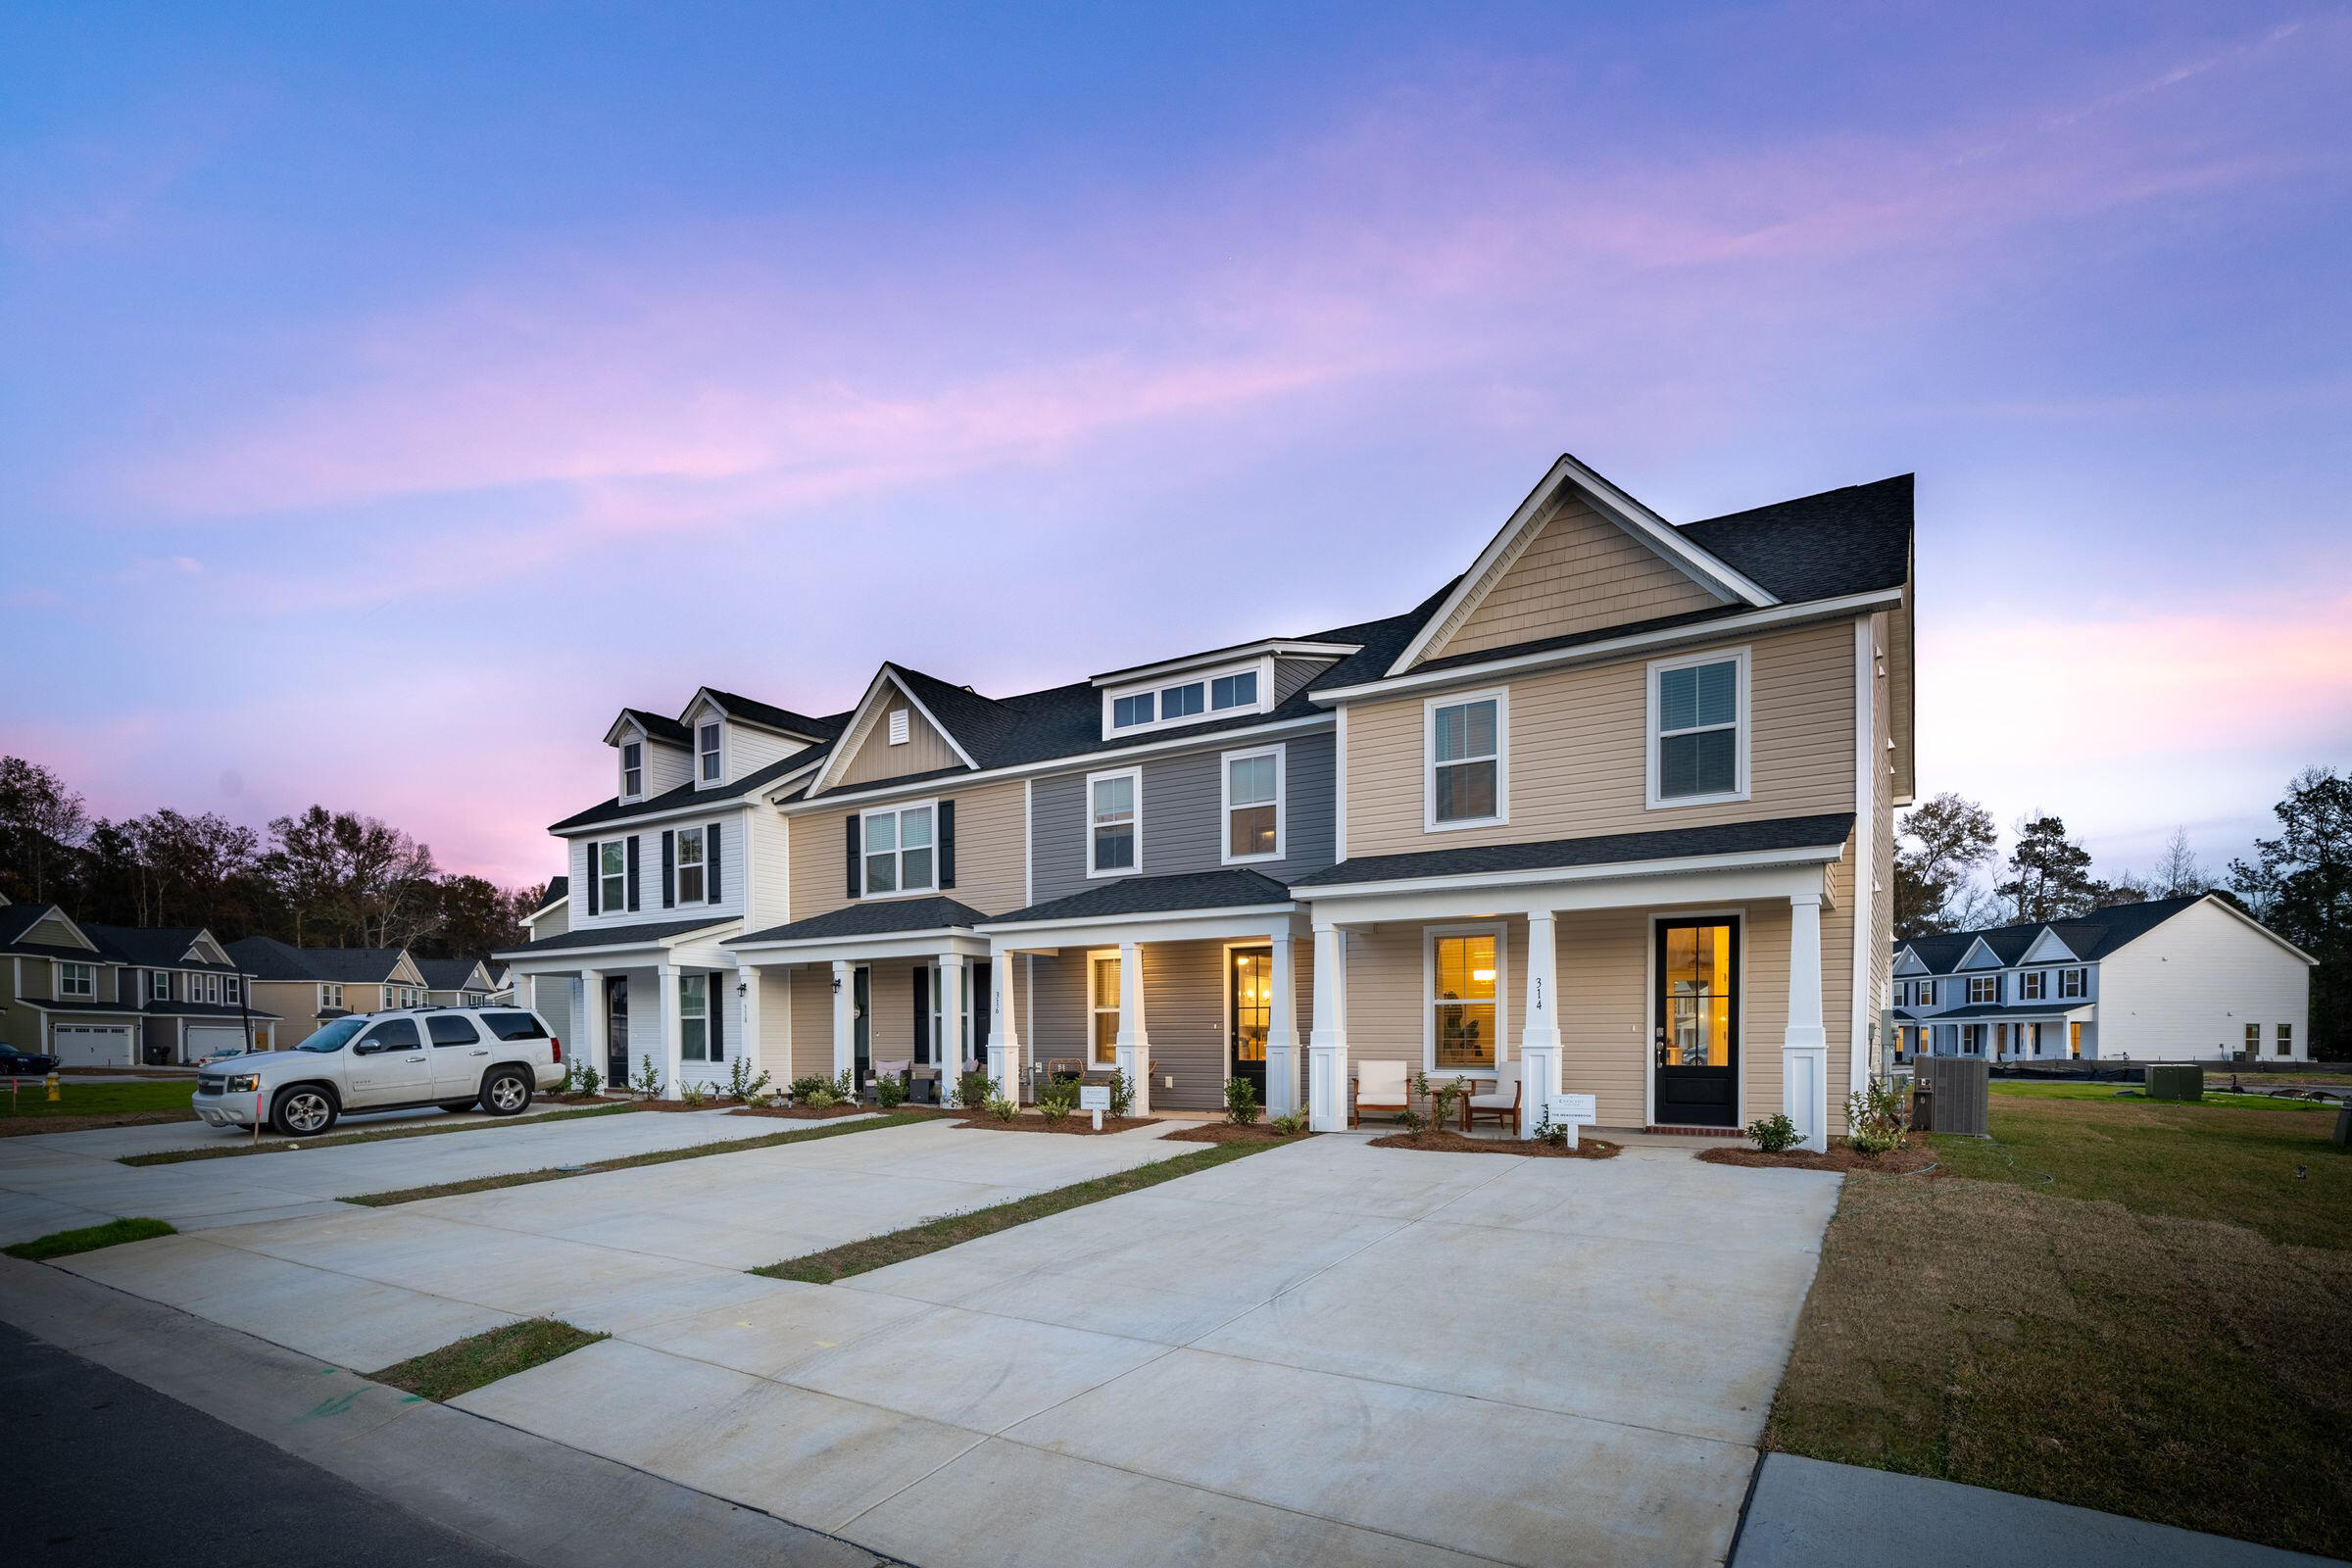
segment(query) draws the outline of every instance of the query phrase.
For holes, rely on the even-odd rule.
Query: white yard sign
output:
[[[1545,1111],[1551,1127],[1566,1129],[1570,1148],[1579,1145],[1579,1126],[1597,1124],[1597,1096],[1590,1094],[1559,1094],[1548,1097],[1545,1102]]]
[[[1104,1085],[1090,1085],[1079,1088],[1079,1109],[1091,1113],[1093,1130],[1101,1131],[1102,1114],[1110,1108],[1109,1087]]]

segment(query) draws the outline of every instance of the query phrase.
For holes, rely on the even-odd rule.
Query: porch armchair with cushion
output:
[[[1374,1059],[1357,1063],[1354,1077],[1350,1080],[1348,1126],[1360,1125],[1360,1112],[1395,1113],[1410,1110],[1409,1070],[1403,1061]]]
[[[1462,1102],[1461,1128],[1467,1134],[1481,1118],[1491,1119],[1506,1128],[1515,1136],[1519,1133],[1523,1088],[1518,1061],[1508,1061],[1498,1065],[1496,1079],[1490,1085],[1478,1085]]]

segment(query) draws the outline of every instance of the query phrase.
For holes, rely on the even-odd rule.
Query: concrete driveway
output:
[[[1098,1141],[969,1131],[933,1123],[383,1210],[352,1210],[221,1228],[69,1259],[75,1271],[362,1370],[519,1315],[549,1311],[615,1338],[463,1397],[460,1407],[920,1564],[1154,1563],[1234,1557],[1305,1562],[1721,1562],[1838,1184],[1827,1174],[1703,1166],[1679,1148],[1642,1148],[1606,1163],[1384,1152],[1348,1135],[1310,1140],[825,1288],[763,1280],[743,1267],[1177,1152],[1150,1131]]]

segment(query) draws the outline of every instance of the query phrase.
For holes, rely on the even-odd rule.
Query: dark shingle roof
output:
[[[2051,1017],[2093,1005],[2086,998],[2013,1004],[1975,1004],[1941,1011],[1922,1011],[1911,1014],[1915,1021],[1925,1023],[2016,1017]]]
[[[685,919],[636,923],[616,926],[591,926],[533,941],[501,952],[493,956],[507,958],[572,949],[648,945],[676,936],[732,922],[735,916],[706,916]]]
[[[92,952],[60,944],[37,943],[25,940],[25,933],[52,913],[71,920],[60,906],[43,903],[21,903],[0,906],[0,952],[65,958],[72,961],[100,962],[118,961],[108,951]]]
[[[1914,509],[1914,475],[1904,474],[1680,525],[1678,531],[1787,603],[1838,597],[1902,585],[1909,573]]]
[[[843,721],[840,717],[826,718],[813,717],[714,688],[705,688],[731,715],[749,722],[811,740],[827,739],[839,734]]]
[[[622,713],[636,721],[649,738],[687,747],[692,745],[692,735],[680,720],[648,710],[624,707]]]
[[[558,875],[549,880],[541,900],[531,912],[535,915],[544,911],[559,901],[568,897],[568,880],[566,875]]]
[[[1247,867],[1208,872],[1113,878],[1078,893],[1013,910],[989,922],[994,925],[1285,905],[1291,904],[1291,893],[1284,884]]]
[[[779,941],[807,941],[973,927],[989,918],[984,913],[945,895],[926,898],[877,901],[849,905],[816,916],[748,934],[731,940],[727,946]]]
[[[187,952],[205,932],[200,928],[144,928],[93,925],[82,925],[84,933],[126,963],[153,968],[184,968],[233,973],[233,966],[185,957]]]
[[[417,958],[413,960],[429,990],[461,990],[473,972],[479,960],[466,958],[446,959]]]
[[[559,833],[607,821],[621,820],[703,805],[715,811],[725,809],[744,795],[760,790],[806,766],[825,755],[824,747],[809,748],[770,764],[729,784],[700,789],[691,781],[657,796],[624,805],[615,797],[552,824],[549,831]]]
[[[272,938],[255,935],[228,946],[228,953],[246,972],[263,981],[320,981],[332,983],[379,983],[389,978],[401,958],[403,949],[297,948]]]
[[[1843,812],[1526,843],[1483,846],[1353,858],[1295,880],[1293,887],[1305,888],[1419,878],[1626,863],[1689,857],[1840,847],[1851,833],[1855,814]]]
[[[1942,933],[1892,942],[1893,953],[1908,948],[1933,974],[1950,974],[1981,937],[2005,964],[2017,964],[2043,929],[2051,929],[2079,958],[2086,960],[2108,954],[2148,932],[2175,915],[2214,895],[2202,894],[2113,906],[2053,922],[2033,921],[1975,931]]]

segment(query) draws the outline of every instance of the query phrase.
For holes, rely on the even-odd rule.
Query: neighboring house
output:
[[[456,1006],[481,1006],[489,1004],[500,990],[499,983],[486,962],[478,959],[435,959],[414,958],[414,962],[426,987],[426,1004]]]
[[[572,1008],[576,1054],[617,1078],[650,1061],[665,1082],[721,1080],[739,1055],[785,1079],[907,1060],[948,1070],[978,1060],[1008,1093],[1030,1095],[1049,1061],[1128,1074],[1143,1107],[1213,1109],[1228,1076],[1251,1078],[1275,1110],[1304,1103],[1318,1128],[1344,1124],[1351,1060],[1397,1059],[1432,1073],[1596,1094],[1603,1125],[1730,1127],[1784,1108],[1818,1146],[1867,1072],[1885,996],[1892,809],[1912,792],[1911,481],[1899,477],[1677,527],[1564,457],[1461,574],[1404,614],[1159,658],[1036,692],[998,697],[886,662],[849,711],[815,718],[705,688],[674,717],[625,709],[610,727],[614,797],[553,825],[568,858],[564,919],[499,959]]]
[[[1991,1060],[2082,1059],[2161,1061],[2308,1058],[2308,983],[2316,960],[2215,894],[2110,906],[2069,919],[1917,938],[1892,944],[1893,1010],[1897,1060],[1920,1054],[1982,1056]]]
[[[121,1066],[189,1062],[218,1050],[245,1049],[250,1021],[255,1049],[269,1049],[276,1016],[245,991],[251,976],[201,928],[168,930],[81,925],[54,904],[25,903],[0,908],[0,1044],[56,1054],[66,1066]]]
[[[509,964],[502,970],[516,1004],[535,1008],[558,1040],[573,1039],[573,994],[577,981],[568,974],[541,975],[521,974]],[[559,875],[550,880],[539,906],[525,918],[531,943],[564,934],[569,928],[568,877]],[[590,1063],[602,1074],[605,1063]]]
[[[246,938],[228,947],[229,955],[252,976],[256,1001],[283,1019],[289,1048],[331,1019],[354,1013],[425,1005],[428,986],[415,958],[403,949],[298,948],[270,937]]]

